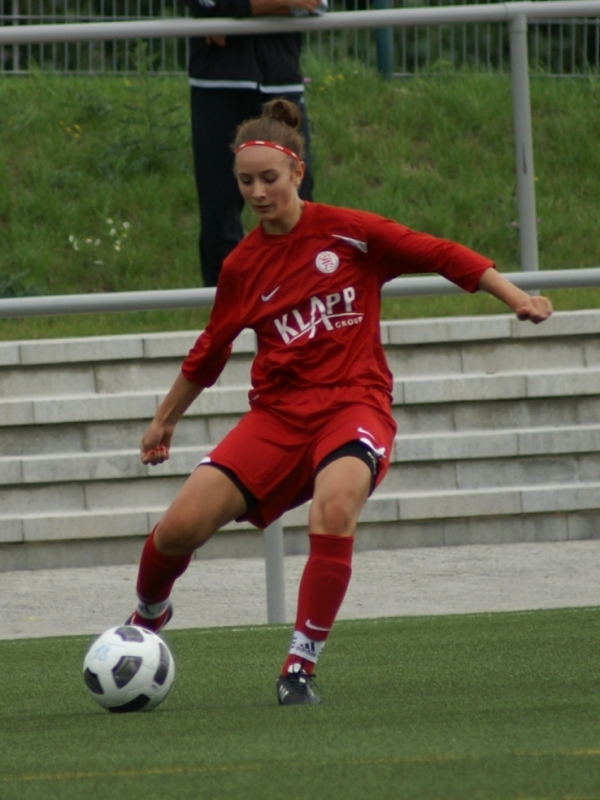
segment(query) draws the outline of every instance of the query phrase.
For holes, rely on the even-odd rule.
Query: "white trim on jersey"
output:
[[[333,237],[341,240],[346,242],[350,244],[362,252],[366,254],[368,249],[366,242],[342,235],[332,234]]]

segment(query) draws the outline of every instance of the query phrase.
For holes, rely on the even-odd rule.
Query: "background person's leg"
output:
[[[233,154],[230,147],[237,127],[244,118],[243,90],[215,89],[201,89],[192,87],[191,98],[192,141],[196,182],[200,211],[200,228],[199,247],[201,270],[205,286],[216,286],[223,260],[242,239],[243,231],[240,217],[243,203],[233,171]]]

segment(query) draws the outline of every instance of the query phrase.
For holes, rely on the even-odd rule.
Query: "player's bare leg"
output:
[[[223,472],[209,465],[202,465],[193,472],[146,542],[141,559],[136,587],[139,600],[137,609],[129,619],[127,623],[141,625],[158,632],[171,619],[173,611],[169,598],[176,579],[182,575],[188,567],[194,551],[205,543],[220,527],[243,514],[246,509],[246,502],[240,490]]]
[[[194,470],[158,524],[155,529],[155,544],[161,553],[174,557],[187,555],[203,545],[218,530],[224,525],[242,515],[246,510],[246,502],[241,491],[225,473],[210,464],[204,464]]]
[[[337,459],[326,466],[316,476],[314,494],[309,513],[309,529],[311,533],[342,536],[354,536],[360,514],[369,494],[372,478],[372,472],[366,464],[357,458],[349,456]]]

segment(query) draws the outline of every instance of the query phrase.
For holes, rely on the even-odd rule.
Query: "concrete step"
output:
[[[68,368],[52,369],[42,368],[6,370],[0,370],[2,390],[1,399],[5,402],[11,401],[19,403],[35,398],[52,400],[64,397],[95,396],[102,397],[115,394],[126,394],[134,392],[156,392],[162,395],[168,390],[179,372],[182,359],[134,364],[116,364],[109,367],[97,364],[87,367],[83,365]],[[239,385],[249,387],[251,359],[242,359],[231,357],[215,385],[227,387]]]
[[[495,488],[443,491],[412,491],[401,493],[378,492],[368,500],[361,518],[361,526],[382,522],[406,522],[428,520],[456,520],[485,517],[508,517],[521,514],[545,514],[558,511],[563,512],[597,511],[600,481],[576,484],[550,484],[539,486]],[[158,499],[154,505],[149,504],[38,513],[32,512],[16,516],[8,514],[0,515],[1,541],[6,542],[103,538],[116,539],[133,535],[145,536],[167,507]],[[305,528],[307,507],[300,507],[285,514],[283,520],[286,529]],[[242,530],[252,528],[248,523],[232,523],[223,530]]]
[[[600,535],[600,512],[596,511],[600,476],[600,311],[559,313],[541,327],[520,323],[509,316],[396,321],[382,324],[382,338],[394,375],[394,414],[401,426],[388,479],[368,502],[360,521],[358,548],[587,538]],[[246,331],[237,339],[230,364],[217,385],[203,393],[179,424],[171,460],[158,468],[145,467],[139,462],[138,441],[197,334],[193,332],[0,344],[0,570],[129,561],[137,557],[144,539],[197,462],[247,412],[248,374],[255,347],[254,335]],[[199,557],[262,554],[262,534],[245,524],[232,524],[212,539]],[[289,553],[306,550],[306,507],[285,514],[286,548]]]
[[[137,452],[142,434],[151,417],[143,419],[90,421],[83,420],[52,425],[33,425],[9,427],[0,427],[0,453],[5,457],[60,455],[67,457],[74,454],[99,453],[127,449]],[[220,440],[241,417],[241,414],[216,414],[208,416],[184,416],[177,428],[175,443],[192,442],[202,445]]]
[[[599,347],[594,341],[600,333],[600,314],[596,309],[571,312],[557,312],[540,327],[518,321],[510,314],[476,317],[452,317],[382,321],[381,326],[383,345],[428,347],[440,343],[477,343],[485,341],[521,341],[535,346],[545,340],[556,338],[567,340],[572,337],[583,342],[590,336],[588,354],[598,353]],[[0,367],[46,365],[56,364],[146,360],[183,357],[197,338],[198,330],[61,339],[31,340],[0,342]],[[254,334],[247,330],[241,333],[234,345],[234,354],[253,354],[255,346]]]
[[[508,364],[512,372],[600,367],[599,316],[597,312],[559,312],[540,328],[519,322],[508,315],[489,317],[463,317],[420,320],[387,321],[381,324],[381,335],[392,371],[398,376],[430,375],[434,373],[457,374],[505,372]],[[196,339],[197,331],[184,332],[0,343],[1,396],[25,399],[54,396],[121,393],[135,390],[164,392],[169,388],[182,360]],[[248,385],[249,369],[256,347],[254,333],[245,330],[235,341],[233,355],[218,383],[219,386]]]
[[[357,536],[357,548],[366,549],[529,541],[550,541],[597,538],[600,515],[597,509],[600,482],[576,485],[557,484],[535,487],[466,491],[409,492],[399,495],[381,493],[370,498],[363,512]],[[128,563],[139,554],[145,537],[164,511],[163,506],[143,508],[114,508],[90,511],[63,511],[51,513],[0,516],[0,542],[3,554],[2,570],[49,567],[69,564]],[[248,556],[261,556],[263,551],[262,533],[243,523],[232,523],[220,531],[197,555],[202,558]],[[286,534],[286,553],[305,552],[307,508],[303,507],[288,512],[282,519]]]
[[[399,482],[412,483],[410,469],[415,468],[415,475],[422,475],[421,467],[434,472],[434,465],[446,465],[456,475],[468,470],[475,475],[487,472],[481,465],[491,463],[491,470],[501,473],[496,482],[506,484],[507,477],[500,464],[521,465],[515,482],[536,484],[546,479],[534,466],[555,463],[562,465],[577,461],[580,477],[586,481],[581,468],[587,456],[594,471],[600,456],[600,424],[557,428],[506,429],[497,431],[466,431],[444,433],[401,435],[396,438],[390,476],[396,470]],[[184,447],[173,447],[169,461],[157,467],[142,465],[137,448],[102,451],[0,457],[0,491],[10,486],[115,481],[126,481],[136,478],[186,477],[212,447],[209,443]],[[572,468],[560,466],[559,473],[573,472]],[[454,479],[457,488],[461,488],[461,479]]]
[[[392,496],[399,502],[423,502],[428,509],[431,497],[449,495],[461,498],[460,511],[444,510],[448,517],[498,514],[493,506],[480,509],[479,503],[502,495],[502,503],[514,496],[514,490],[532,492],[550,485],[567,487],[571,493],[579,486],[600,483],[600,426],[571,427],[558,432],[552,429],[508,430],[486,433],[462,433],[398,437],[389,474],[371,502]],[[210,445],[173,449],[171,460],[157,467],[142,466],[137,450],[0,459],[0,503],[9,536],[13,537],[17,518],[43,515],[104,514],[122,509],[136,509],[137,514],[159,507],[164,510],[198,462],[210,449]],[[557,507],[538,510],[557,511]]]
[[[135,419],[151,420],[163,397],[162,393],[142,391],[133,391],[103,395],[91,394],[79,396],[58,396],[33,399],[12,399],[0,401],[0,425],[5,426],[51,425],[86,421],[111,421]],[[204,392],[195,402],[188,413],[202,416],[244,413],[248,408],[248,386],[231,386],[226,388],[212,387]]]
[[[196,340],[197,332],[165,333],[138,336],[94,337],[69,340],[46,340],[35,342],[0,343],[1,398],[29,399],[33,397],[52,397],[122,393],[136,391],[166,391],[171,385],[183,359]],[[256,350],[255,335],[250,331],[244,331],[235,341],[232,355],[216,385],[249,385],[250,366]]]
[[[24,367],[46,365],[89,363],[102,363],[179,358],[186,355],[198,336],[198,331],[176,331],[155,333],[73,338],[65,339],[29,340],[0,343],[0,367],[20,366]],[[234,342],[233,354],[252,354],[255,350],[255,337],[252,331],[243,331]]]
[[[498,430],[467,430],[430,434],[405,434],[397,437],[395,445],[395,460],[400,462],[460,459],[500,458],[507,457],[575,453],[580,452],[598,452],[600,448],[600,424],[574,426],[529,428],[505,428]]]
[[[385,481],[373,497],[378,501],[385,495],[392,495],[400,501],[408,496],[422,497],[422,486],[427,486],[427,497],[436,494],[461,496],[461,512],[468,516],[481,513],[476,501],[485,493],[528,491],[559,485],[575,489],[579,486],[600,482],[600,458],[596,456],[590,458],[570,456],[564,459],[535,458],[515,461],[511,459],[466,462],[457,464],[452,462],[428,462],[418,465],[393,465]],[[189,473],[190,472],[159,474],[153,473],[151,477],[130,474],[99,480],[77,480],[61,483],[14,484],[3,488],[0,497],[3,518],[15,519],[29,515],[97,514],[129,508],[144,511],[159,507],[164,511],[182,487]],[[475,511],[465,510],[470,502]],[[448,517],[457,515],[447,509]],[[486,514],[495,513],[491,507]]]
[[[53,403],[21,410],[18,403],[0,401],[0,454],[5,457],[102,452],[128,449],[137,451],[142,433],[162,395],[153,394],[137,403],[136,395],[121,396],[95,408],[97,419],[86,413],[90,406],[72,407],[70,398],[62,402],[62,421],[9,425],[8,417],[30,420],[35,417],[47,419]],[[396,404],[393,409],[402,437],[436,435],[443,442],[445,436],[457,432],[472,433],[474,437],[518,429],[546,428],[559,434],[560,430],[592,425],[600,418],[600,395],[575,394],[571,396],[499,398],[495,400],[450,402],[441,397],[434,403]],[[176,447],[192,442],[201,445],[219,442],[247,410],[246,388],[236,391],[235,413],[218,408],[209,414],[199,413],[200,405],[194,405],[178,424],[175,440]]]
[[[210,449],[209,445],[172,449],[170,459],[159,467],[152,467],[141,463],[138,450],[121,450],[86,453],[76,453],[0,458],[0,488],[13,484],[57,484],[75,482],[122,480],[145,477],[154,477],[159,469],[161,475],[186,476]]]
[[[453,430],[461,414],[460,404],[478,404],[486,419],[477,421],[483,431],[495,425],[488,403],[545,400],[559,398],[576,399],[579,404],[586,397],[597,399],[600,395],[600,368],[589,368],[531,372],[506,372],[501,374],[439,375],[432,377],[397,378],[394,382],[394,407],[400,423],[409,422],[414,409],[418,416],[425,407],[428,418],[439,413],[431,406],[442,405],[445,415],[451,406],[453,420],[445,429]],[[75,396],[40,397],[36,399],[0,399],[0,428],[38,426],[41,436],[44,426],[97,422],[112,422],[130,420],[151,420],[163,396],[159,392],[135,391],[104,395],[90,394]],[[248,410],[248,390],[247,386],[212,387],[204,391],[188,412],[188,418],[233,415],[239,416]],[[518,425],[513,414],[512,426]],[[417,424],[417,430],[423,430],[422,424]],[[469,409],[468,419],[473,420]]]

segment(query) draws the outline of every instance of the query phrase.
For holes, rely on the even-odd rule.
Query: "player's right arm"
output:
[[[232,343],[245,326],[244,306],[243,301],[244,292],[237,277],[237,272],[227,268],[231,256],[225,259],[209,322],[183,361],[180,372],[158,409],[141,442],[140,449],[142,463],[157,465],[168,459],[173,435],[176,425],[189,407],[204,389],[214,385],[225,366],[232,351]]]
[[[141,440],[140,453],[142,463],[156,465],[162,463],[169,458],[172,437],[177,424],[185,412],[202,391],[203,387],[188,381],[180,372],[172,387],[160,405],[152,421]]]

